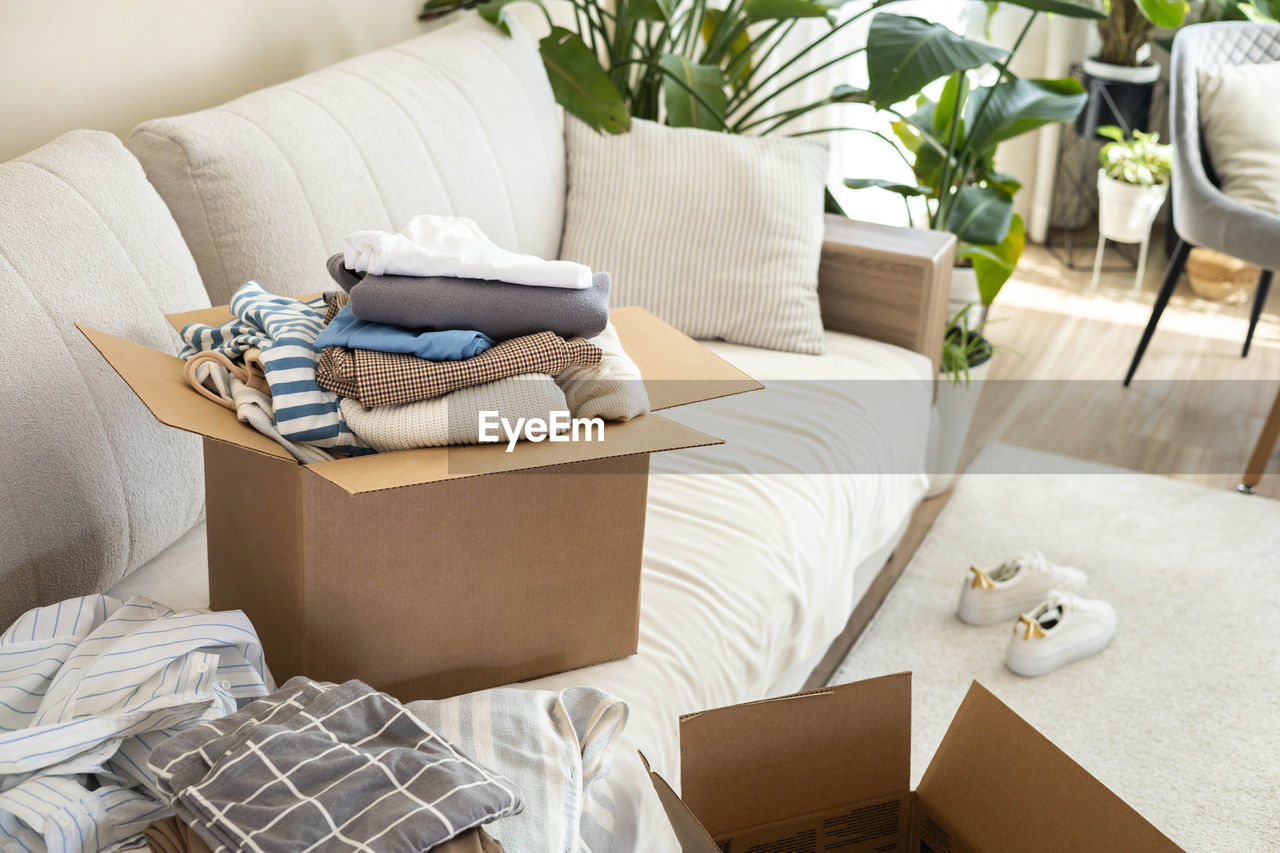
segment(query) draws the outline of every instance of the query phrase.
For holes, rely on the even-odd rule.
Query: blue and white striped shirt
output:
[[[314,343],[323,327],[325,306],[322,298],[304,301],[269,293],[259,283],[250,281],[233,293],[229,306],[235,318],[219,326],[193,323],[182,328],[180,335],[186,345],[180,355],[184,359],[202,351],[216,350],[234,360],[253,346],[262,349],[261,361],[272,396],[276,429],[289,441],[356,455],[373,452],[348,427],[340,414],[337,394],[321,388],[315,381],[316,353]]]
[[[111,851],[135,848],[147,823],[170,812],[146,763],[151,750],[170,736],[199,723],[232,713],[243,703],[269,694],[274,688],[257,635],[242,612],[175,611],[137,595],[123,602],[107,596],[90,596],[28,611],[0,636],[0,847],[7,851]]]

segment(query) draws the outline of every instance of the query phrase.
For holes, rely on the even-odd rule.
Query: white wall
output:
[[[421,0],[95,0],[2,0],[0,8],[0,161],[16,156],[72,128],[96,128],[124,135],[141,120],[210,107],[243,93],[415,35],[427,28],[416,20]]]

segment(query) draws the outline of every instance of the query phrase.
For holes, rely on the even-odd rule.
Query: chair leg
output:
[[[1280,436],[1280,393],[1278,393],[1271,407],[1261,433],[1251,455],[1238,489],[1248,494],[1254,493]]]
[[[1129,386],[1159,321],[1160,317],[1165,309],[1184,267],[1190,250],[1193,246],[1184,240],[1179,239],[1167,268],[1154,304],[1149,321],[1144,331],[1124,380],[1124,385]]]
[[[1263,270],[1260,275],[1250,317],[1248,329],[1242,352],[1242,358],[1247,357],[1255,330],[1266,302],[1273,275],[1272,270]]]

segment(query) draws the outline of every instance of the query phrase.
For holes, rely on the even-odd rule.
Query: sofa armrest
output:
[[[848,333],[904,347],[927,356],[939,368],[955,247],[955,236],[942,232],[894,227],[854,221],[838,215],[827,215],[825,238],[819,272],[819,296],[824,326],[830,330]]]

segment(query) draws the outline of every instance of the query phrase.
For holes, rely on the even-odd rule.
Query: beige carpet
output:
[[[964,478],[881,610],[835,676],[835,683],[904,670],[914,671],[913,783],[918,780],[969,684],[975,677],[1177,842],[1190,851],[1274,851],[1280,849],[1280,503],[995,443],[987,447]],[[1008,627],[966,627],[953,614],[966,566],[993,564],[1025,547],[1038,547],[1052,560],[1077,566],[1089,574],[1092,594],[1114,603],[1120,620],[1115,640],[1104,653],[1037,679],[1019,678],[1002,667]]]

